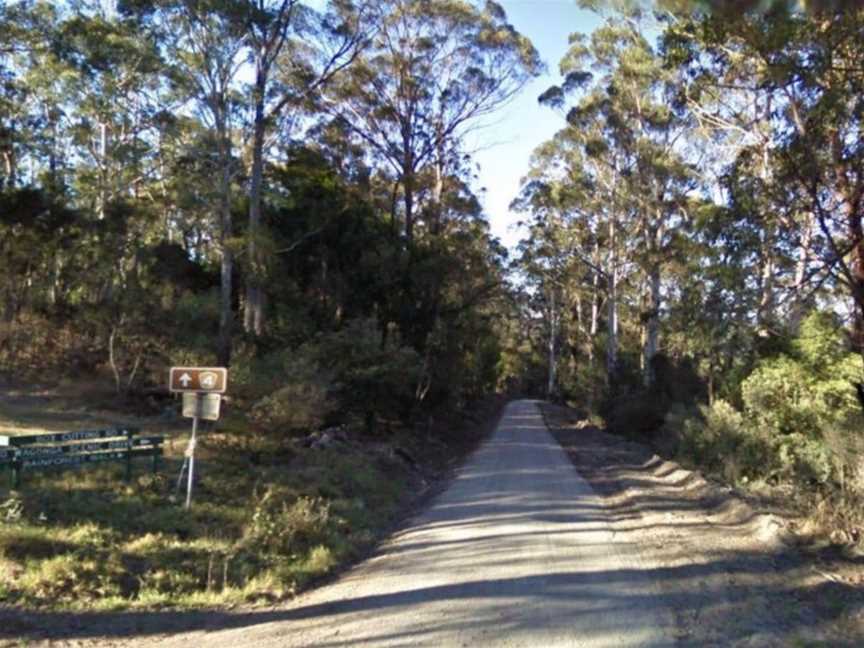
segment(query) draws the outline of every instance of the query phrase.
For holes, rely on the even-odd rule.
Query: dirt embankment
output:
[[[746,500],[731,489],[704,479],[701,475],[657,456],[650,448],[604,432],[583,420],[571,409],[553,405],[542,406],[547,425],[565,449],[579,472],[607,499],[616,540],[641,545],[644,568],[655,574],[666,594],[678,598],[677,619],[680,646],[784,646],[797,645],[864,646],[864,558],[847,555],[838,549],[803,547],[791,531],[792,521],[774,506]]]

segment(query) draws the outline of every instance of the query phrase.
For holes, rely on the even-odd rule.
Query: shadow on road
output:
[[[445,632],[463,636],[467,631],[481,645],[484,633],[526,639],[541,631],[566,633],[576,626],[585,640],[625,635],[664,615],[675,621],[663,630],[672,645],[730,645],[764,633],[781,641],[836,621],[844,612],[843,601],[861,592],[837,582],[801,581],[802,560],[789,552],[742,551],[735,543],[696,547],[687,540],[695,528],[719,528],[705,519],[707,502],[679,497],[691,479],[658,469],[649,457],[643,462],[620,457],[631,481],[609,479],[604,500],[576,475],[557,443],[551,442],[535,416],[504,419],[508,431],[485,444],[444,493],[381,548],[375,557],[347,574],[331,588],[322,588],[278,609],[234,611],[134,611],[118,613],[66,613],[27,611],[0,607],[0,640],[157,638],[191,632],[229,630],[276,632],[263,626],[280,622],[279,638],[296,628],[318,646],[435,641]],[[744,516],[718,530],[723,538],[749,534],[751,518]],[[422,607],[432,608],[437,623],[411,616]],[[795,605],[798,600],[822,600],[817,617],[811,606]],[[613,496],[626,492],[632,496],[618,505]],[[664,489],[655,488],[657,479],[671,478]],[[372,580],[382,584],[379,590],[363,589]],[[692,633],[702,623],[707,633]],[[352,623],[365,634],[354,633]]]
[[[721,613],[730,596],[740,601],[740,596],[783,599],[802,595],[840,599],[850,593],[841,585],[826,583],[803,592],[798,588],[748,588],[715,593],[702,585],[704,579],[719,571],[734,574],[758,574],[765,570],[763,556],[736,556],[733,561],[716,560],[696,566],[642,571],[625,570],[601,572],[555,573],[508,580],[483,580],[462,584],[415,589],[285,609],[237,612],[213,611],[182,612],[164,611],[109,613],[48,613],[28,611],[25,615],[13,609],[0,609],[0,638],[22,640],[115,638],[172,634],[192,631],[248,628],[266,623],[315,619],[328,623],[337,621],[339,616],[357,612],[396,610],[431,601],[465,602],[471,599],[502,599],[502,604],[490,610],[507,612],[507,599],[528,590],[542,590],[545,604],[549,605],[551,613],[556,601],[565,601],[569,609],[575,600],[586,601],[586,614],[606,614],[616,609],[625,611],[646,610],[658,605],[672,604],[680,613],[697,616],[710,606],[714,615]],[[652,592],[627,596],[612,594],[611,584],[642,584],[647,580],[665,582],[672,589],[671,599],[659,600]],[[745,623],[730,609],[725,640],[730,642],[750,636],[759,629]],[[810,627],[816,620],[802,615],[785,626],[786,633]],[[478,626],[489,621],[490,609],[487,605],[485,617],[464,621]],[[818,619],[822,623],[831,621],[834,617]],[[494,622],[501,623],[500,615]]]

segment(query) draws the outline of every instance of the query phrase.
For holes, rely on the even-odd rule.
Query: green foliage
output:
[[[777,465],[770,439],[766,438],[758,428],[750,427],[745,421],[744,416],[725,401],[717,400],[710,406],[699,406],[697,414],[681,417],[671,410],[666,420],[667,429],[678,437],[678,457],[686,461],[697,464],[712,472],[720,474],[734,483],[746,478],[767,477]]]
[[[271,487],[255,502],[249,522],[245,527],[241,544],[248,546],[253,546],[258,550],[277,555],[289,556],[293,553],[306,551],[325,540],[329,524],[330,508],[328,502],[316,497],[296,497],[293,492]]]
[[[300,354],[313,360],[332,376],[334,396],[340,405],[340,411],[363,415],[372,414],[389,417],[405,417],[412,404],[422,362],[413,348],[399,345],[392,337],[385,342],[379,323],[372,319],[358,319],[347,323],[338,331],[318,334],[314,340],[301,347]]]
[[[819,415],[814,409],[812,379],[809,370],[799,362],[786,356],[781,356],[761,363],[757,368],[742,384],[742,396],[746,413],[755,423],[783,434],[798,432],[812,435],[818,433]]]
[[[782,434],[800,433],[817,439],[827,426],[853,421],[859,413],[860,407],[853,385],[861,379],[861,357],[846,352],[845,344],[833,317],[829,314],[814,312],[802,322],[801,331],[792,344],[796,357],[780,356],[761,362],[756,369],[742,384],[742,396],[746,413],[755,423]]]
[[[843,361],[847,353],[847,341],[837,317],[832,313],[824,311],[813,311],[801,323],[798,334],[792,345],[796,354],[806,366],[819,375],[833,373],[834,368]]]
[[[667,415],[666,428],[678,438],[678,451],[680,456],[734,481],[759,479],[791,482],[808,488],[839,486],[847,474],[856,474],[860,455],[852,449],[859,435],[862,417],[852,381],[860,374],[861,358],[845,352],[845,341],[839,333],[833,316],[814,311],[803,320],[799,334],[791,343],[795,356],[781,355],[761,361],[742,384],[743,414],[723,400],[716,400],[711,407],[700,407],[697,416],[674,410]]]
[[[325,422],[335,405],[330,395],[331,384],[327,375],[306,357],[302,356],[294,360],[286,359],[280,387],[276,391],[257,401],[250,411],[249,417],[252,421],[266,429],[277,431],[307,430],[317,428]]]
[[[816,439],[800,433],[792,433],[775,439],[779,475],[788,480],[807,485],[817,484],[826,485],[834,476],[834,469],[830,450],[822,439]]]

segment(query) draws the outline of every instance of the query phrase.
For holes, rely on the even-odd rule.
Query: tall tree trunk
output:
[[[556,344],[558,332],[558,315],[556,305],[554,286],[550,292],[549,321],[548,362],[548,375],[546,395],[548,400],[553,400],[555,392],[557,368],[557,353]]]
[[[443,153],[439,153],[435,166],[435,180],[433,186],[433,200],[432,221],[430,224],[430,232],[433,236],[437,236],[441,233],[443,226],[443,207],[442,203],[443,195],[443,188],[444,166]]]
[[[646,336],[643,352],[643,383],[645,387],[650,389],[654,384],[656,376],[654,370],[653,362],[658,350],[659,332],[659,316],[661,305],[661,272],[659,263],[655,261],[652,265],[649,276],[648,289],[648,309],[645,322]]]
[[[393,184],[391,195],[391,233],[394,239],[398,238],[399,227],[398,220],[398,192],[400,185],[398,178]]]
[[[610,216],[609,227],[609,239],[610,243],[609,260],[609,266],[607,272],[607,340],[606,357],[607,385],[612,386],[616,378],[618,359],[618,306],[617,293],[618,285],[617,250],[617,224],[614,216]]]
[[[17,163],[15,147],[15,136],[16,122],[12,120],[9,126],[5,131],[5,140],[0,147],[2,154],[4,166],[4,182],[0,183],[0,188],[14,188],[17,183]]]
[[[414,181],[413,172],[408,172],[404,178],[404,183],[403,202],[405,214],[405,233],[406,245],[410,246],[413,241],[414,221],[413,213],[414,211]]]
[[[862,217],[848,200],[845,205],[849,235],[851,240],[854,244],[852,251],[851,267],[852,283],[851,290],[853,298],[853,346],[864,357],[864,228],[862,228]]]
[[[644,315],[645,337],[642,362],[643,366],[643,383],[646,389],[650,389],[654,384],[656,378],[653,365],[654,358],[658,351],[659,343],[660,313],[662,305],[661,300],[661,253],[663,238],[665,233],[662,224],[662,215],[657,212],[654,226],[649,229],[650,261],[648,277],[647,307]]]
[[[99,179],[100,184],[99,191],[99,201],[98,216],[99,220],[104,220],[106,213],[106,208],[108,200],[108,187],[107,152],[107,124],[104,122],[100,122],[100,140]]]
[[[852,245],[850,268],[851,291],[853,299],[853,344],[856,351],[864,357],[864,222],[864,183],[862,183],[860,172],[850,173],[849,164],[844,155],[844,143],[838,130],[831,137],[831,145],[835,176],[838,180],[838,193],[842,198],[841,203],[847,226],[849,240]],[[849,177],[857,177],[857,182],[853,184]]]
[[[221,251],[222,255],[220,273],[221,284],[220,291],[219,332],[217,354],[218,361],[221,366],[229,366],[231,361],[233,324],[233,297],[232,280],[234,260],[230,243],[233,233],[233,226],[231,208],[231,159],[230,142],[227,131],[227,125],[223,116],[217,120],[217,135],[219,139],[220,179],[219,205],[221,226],[220,235]]]
[[[757,334],[764,336],[769,335],[773,326],[776,304],[774,278],[776,266],[776,226],[765,213],[765,223],[761,238],[760,261],[759,303],[756,316],[757,324]],[[763,139],[761,146],[761,156],[760,177],[764,188],[768,184],[770,177],[769,152],[768,141]]]
[[[436,275],[433,279],[433,287],[431,293],[431,316],[428,329],[423,342],[425,353],[423,367],[419,383],[426,386],[422,391],[418,389],[417,394],[425,396],[431,386],[435,363],[435,356],[433,352],[433,334],[438,328],[440,318],[441,302],[441,277]],[[443,219],[443,192],[444,160],[443,151],[439,143],[435,163],[435,181],[433,185],[430,230],[430,234],[437,237],[440,233],[441,226]],[[418,398],[419,403],[423,398]]]
[[[774,318],[775,302],[775,296],[774,277],[776,265],[775,236],[773,230],[773,226],[769,225],[762,237],[760,253],[759,300],[756,317],[757,323],[757,332],[763,336],[767,336],[770,332]]]
[[[806,311],[809,300],[805,296],[805,284],[810,261],[810,250],[812,243],[814,224],[814,216],[811,212],[807,212],[801,232],[801,237],[794,277],[794,292],[792,305],[790,311],[790,326],[793,331],[797,332]]]
[[[258,249],[257,240],[260,233],[263,175],[264,142],[266,125],[265,114],[265,95],[268,71],[260,62],[256,71],[256,80],[254,90],[255,110],[253,130],[252,155],[249,202],[248,240],[247,244],[248,266],[246,286],[246,299],[244,313],[244,328],[246,332],[261,335],[263,331],[263,291],[260,277],[262,261]]]
[[[593,261],[595,266],[592,278],[591,317],[589,333],[589,338],[588,353],[589,365],[593,371],[595,365],[595,360],[594,345],[598,331],[599,323],[600,301],[600,285],[601,277],[598,269],[601,262],[599,238],[595,240]]]
[[[57,161],[57,139],[58,141],[57,130],[56,115],[51,109],[46,107],[46,115],[49,126],[50,139],[49,146],[49,154],[48,167],[52,193],[56,193],[59,188],[57,173],[58,162]]]

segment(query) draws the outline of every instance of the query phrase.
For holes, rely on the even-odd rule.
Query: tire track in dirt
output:
[[[699,474],[662,459],[646,446],[606,433],[580,419],[572,409],[546,404],[541,407],[548,427],[567,452],[578,471],[605,500],[616,541],[640,546],[642,563],[674,606],[679,646],[746,646],[833,645],[864,645],[864,616],[848,605],[850,598],[861,599],[861,592],[825,577],[813,564],[813,560],[788,545],[793,539],[786,520],[773,512],[756,508],[725,487],[708,481]]]

